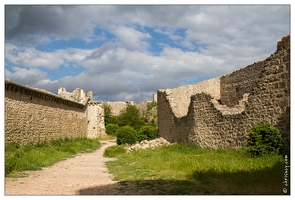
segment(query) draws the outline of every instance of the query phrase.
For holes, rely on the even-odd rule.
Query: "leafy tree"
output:
[[[152,110],[153,108],[157,106],[157,102],[153,101],[152,102],[148,102],[147,105],[147,110],[148,112]]]
[[[104,102],[102,106],[104,110],[104,115],[105,125],[106,127],[108,123],[110,123],[112,115],[111,106],[105,103]]]
[[[127,104],[126,108],[120,112],[120,115],[118,116],[119,122],[119,126],[127,126],[127,125],[132,127],[136,130],[139,130],[141,126],[145,125],[144,119],[140,117],[139,110],[136,106],[129,104]]]

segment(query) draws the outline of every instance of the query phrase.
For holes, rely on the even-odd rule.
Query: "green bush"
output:
[[[116,133],[117,137],[117,143],[118,145],[125,144],[135,144],[138,139],[137,137],[137,133],[134,129],[134,128],[131,127],[127,125],[128,126],[119,127],[121,128],[117,129]]]
[[[141,134],[137,134],[137,141],[140,142],[144,140],[147,140],[148,139],[146,135]]]
[[[151,140],[157,138],[158,134],[157,133],[157,129],[153,126],[145,126],[141,127],[141,128],[138,133],[140,135],[145,135],[147,139],[147,140]]]
[[[267,122],[268,123],[259,123],[255,124],[248,134],[247,141],[248,152],[254,157],[266,155],[274,155],[279,153],[283,145],[283,141],[282,136],[279,130],[276,128],[272,126]]]
[[[109,135],[116,136],[116,130],[120,127],[118,125],[114,124],[108,124],[106,127],[106,133]]]

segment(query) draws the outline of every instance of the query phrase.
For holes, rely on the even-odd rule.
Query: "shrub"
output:
[[[283,141],[282,136],[279,130],[276,128],[272,126],[267,122],[268,123],[259,123],[255,124],[248,134],[247,141],[248,152],[253,156],[255,157],[260,156],[274,154],[278,154],[283,145]]]
[[[137,134],[137,141],[140,142],[144,140],[147,140],[148,139],[146,135],[141,134]]]
[[[109,135],[116,136],[116,130],[120,127],[118,125],[114,124],[108,124],[106,127],[106,133]]]
[[[145,135],[147,139],[147,140],[151,140],[157,138],[158,134],[157,136],[157,129],[153,126],[145,126],[141,127],[141,128],[138,133],[140,135]]]
[[[117,143],[118,145],[125,144],[135,144],[138,138],[137,137],[137,133],[132,127],[128,126],[124,126],[117,129],[116,133],[117,137]]]

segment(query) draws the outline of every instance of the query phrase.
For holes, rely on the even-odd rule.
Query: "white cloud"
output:
[[[210,6],[197,6],[36,6],[6,6],[6,46],[6,60],[14,65],[13,71],[5,70],[5,76],[11,78],[17,82],[34,84],[56,93],[59,87],[66,87],[69,92],[77,87],[87,90],[92,90],[98,99],[109,100],[144,100],[151,99],[151,94],[160,88],[171,88],[179,86],[188,80],[198,80],[208,77],[216,77],[265,58],[276,50],[276,43],[281,37],[290,34],[290,6],[240,6],[236,5]],[[62,39],[80,39],[86,41],[90,44],[97,42],[102,45],[98,48],[63,48],[48,52],[35,49],[34,45],[47,43]],[[85,70],[77,75],[60,78],[54,82],[47,77],[47,73],[42,71],[44,67],[58,73],[61,66],[65,66],[70,71],[74,70],[75,66],[81,67]],[[147,30],[154,31],[161,34],[176,45],[170,45],[165,40],[155,42],[162,48],[155,54],[149,51],[153,41],[157,40]],[[95,33],[96,26],[100,29],[99,34]],[[108,34],[112,35],[112,40],[108,39]],[[180,29],[182,34],[177,33]]]
[[[45,52],[39,51],[33,48],[27,48],[23,50],[15,46],[8,43],[6,43],[5,48],[5,58],[7,59],[16,65],[18,65],[28,67],[39,67],[41,66],[47,68],[52,68],[50,69],[58,68],[62,63],[63,65],[63,60],[57,57],[59,56],[54,52]]]
[[[5,73],[6,78],[10,80],[11,81],[20,83],[24,85],[38,85],[40,81],[43,81],[47,75],[46,72],[44,72],[34,68],[32,69],[21,68],[17,67],[14,67],[12,68],[13,72],[6,70],[6,75]]]
[[[147,41],[146,40],[152,37],[151,36],[149,33],[144,33],[134,29],[135,28],[130,27],[122,26],[115,27],[117,26],[111,28],[112,33],[117,37],[117,42],[118,46],[122,48],[126,48],[127,50],[136,51],[142,51],[146,50],[149,46],[149,42]]]
[[[163,31],[161,28],[158,28],[154,29],[155,32],[168,36],[171,40],[176,41],[180,40],[181,38],[182,40],[182,37],[178,35],[177,35],[173,32],[176,32],[172,29],[168,28],[164,28]]]

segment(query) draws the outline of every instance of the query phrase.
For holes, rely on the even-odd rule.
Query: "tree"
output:
[[[141,126],[145,125],[145,124],[144,120],[140,117],[139,110],[136,106],[132,105],[129,103],[128,103],[125,109],[121,111],[119,117],[118,115],[119,122],[119,126],[127,126],[127,125],[132,127],[136,130],[139,130]]]

